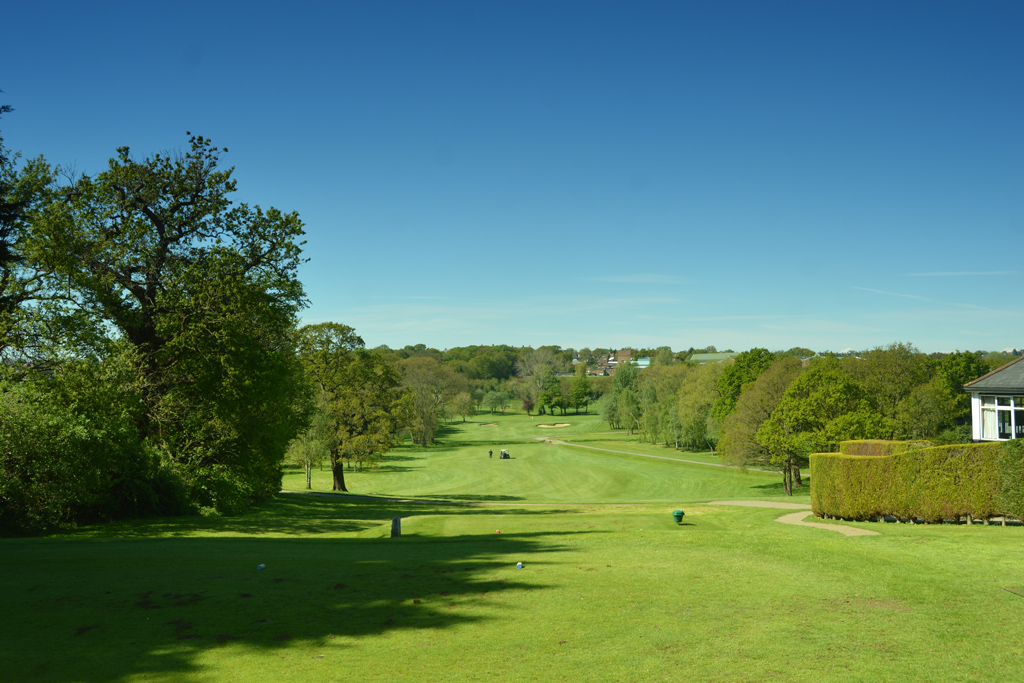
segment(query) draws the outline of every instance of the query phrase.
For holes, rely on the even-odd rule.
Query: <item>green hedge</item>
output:
[[[840,441],[839,453],[847,455],[870,456],[886,456],[933,446],[932,442],[924,441],[895,441],[875,439]]]
[[[812,507],[816,515],[858,519],[868,519],[886,515],[936,522],[968,515],[978,518],[987,518],[1004,514],[1020,517],[1024,509],[1024,466],[1018,466],[1016,508],[1011,508],[1006,493],[1008,459],[1003,443],[959,444],[906,450],[887,456],[848,455],[841,453],[820,453],[810,455]]]
[[[1024,440],[1013,440],[1003,443],[1003,448],[999,459],[1000,491],[997,501],[1001,509],[1007,514],[1018,519],[1024,520]]]

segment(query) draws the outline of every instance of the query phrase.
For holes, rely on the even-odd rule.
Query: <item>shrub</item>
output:
[[[1000,483],[1000,490],[997,500],[1002,511],[1009,515],[1018,519],[1024,519],[1024,440],[1012,440],[1002,443],[1003,448],[998,460]]]
[[[137,398],[116,380],[119,369],[113,361],[107,365],[84,362],[69,363],[51,377],[39,377],[26,381],[0,382],[0,534],[32,534],[99,520],[187,512],[188,506],[181,479],[139,440],[135,424],[138,406]]]
[[[959,444],[906,450],[891,445],[892,455],[848,455],[844,453],[820,453],[811,455],[812,507],[816,514],[856,519],[866,519],[888,514],[903,518],[919,518],[928,521],[939,521],[967,515],[986,519],[1006,511],[1000,497],[1003,476],[999,473],[1003,444]],[[1024,492],[1024,464],[1019,481]],[[846,450],[856,450],[858,446],[849,446]]]
[[[871,456],[886,456],[932,446],[932,442],[924,441],[895,441],[876,439],[864,439],[862,440],[852,440],[840,442],[839,447],[839,452],[848,455]]]

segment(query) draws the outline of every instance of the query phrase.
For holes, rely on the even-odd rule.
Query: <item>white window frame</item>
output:
[[[1015,439],[1018,435],[1018,424],[1024,437],[1024,396],[974,393],[972,397],[972,408],[973,438],[977,441],[1002,441]],[[1010,428],[1010,438],[1001,438],[999,434],[999,420],[1000,414],[1009,412]],[[986,429],[986,416],[990,424],[990,429],[994,430],[994,436]],[[1003,401],[1008,405],[999,405]]]

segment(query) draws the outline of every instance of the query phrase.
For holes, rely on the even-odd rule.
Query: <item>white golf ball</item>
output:
[[[516,566],[517,569],[522,569],[523,567],[523,566],[522,562],[518,562]]]

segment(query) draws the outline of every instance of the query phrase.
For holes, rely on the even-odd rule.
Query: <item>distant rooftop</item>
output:
[[[689,361],[698,364],[717,363],[735,357],[738,353],[695,353],[690,357]]]
[[[1021,357],[963,386],[965,391],[989,394],[1024,394],[1024,357]]]

